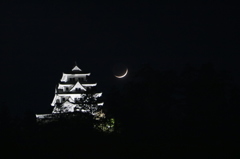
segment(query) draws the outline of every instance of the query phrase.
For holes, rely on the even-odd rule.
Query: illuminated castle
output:
[[[85,113],[89,113],[95,117],[96,118],[100,118],[104,116],[104,115],[101,110],[101,106],[102,107],[104,103],[99,101],[99,97],[101,97],[103,93],[96,92],[96,87],[97,83],[89,83],[87,79],[90,74],[90,73],[83,72],[77,65],[72,69],[72,71],[67,73],[63,73],[62,77],[55,89],[55,95],[53,100],[50,106],[54,106],[52,113],[53,114],[38,114],[36,115],[37,119],[41,120],[42,119],[51,118],[59,114],[64,114],[78,112]]]

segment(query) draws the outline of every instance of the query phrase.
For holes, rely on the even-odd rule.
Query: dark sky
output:
[[[2,100],[15,112],[23,113],[25,110],[30,109],[34,112],[39,113],[49,113],[50,104],[54,96],[54,88],[61,78],[62,72],[69,71],[73,68],[75,60],[83,71],[91,72],[91,82],[98,82],[98,91],[107,91],[111,86],[120,84],[122,81],[115,79],[112,73],[112,67],[119,62],[125,64],[129,69],[129,74],[137,69],[147,62],[155,68],[161,70],[170,69],[174,69],[178,70],[182,68],[188,63],[198,66],[206,62],[213,62],[216,68],[229,70],[239,77],[239,50],[239,24],[238,7],[234,5],[222,4],[187,4],[175,3],[171,4],[149,3],[114,3],[110,4],[92,3],[38,3],[6,4],[0,4],[0,56],[0,61]]]

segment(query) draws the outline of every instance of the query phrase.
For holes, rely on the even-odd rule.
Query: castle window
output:
[[[80,100],[80,98],[75,98],[75,102],[79,102]]]

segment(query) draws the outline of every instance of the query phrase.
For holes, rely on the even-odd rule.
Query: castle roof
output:
[[[76,73],[78,74],[74,73],[70,73],[70,74],[63,73],[62,77],[60,81],[63,82],[67,82],[68,77],[83,77],[90,76],[90,73],[84,73],[86,74],[82,73]]]
[[[74,71],[82,71],[77,65],[71,70]]]
[[[60,82],[58,86],[58,88],[64,86],[72,86],[76,84],[76,81],[72,81],[68,82]],[[95,86],[98,84],[96,83],[89,83],[86,81],[81,81],[81,83],[80,84],[85,87],[90,87]]]
[[[68,71],[65,73],[62,74],[81,74],[88,75],[89,77],[90,73],[88,72],[83,72],[76,64],[73,69],[70,71]]]
[[[79,81],[71,88],[70,92],[74,91],[76,88],[80,88],[82,90],[86,91],[86,90],[79,82]]]

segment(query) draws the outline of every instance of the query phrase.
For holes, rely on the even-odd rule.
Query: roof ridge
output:
[[[74,71],[82,71],[77,65],[71,70]]]
[[[79,81],[77,81],[74,86],[70,89],[70,93],[77,85],[80,85],[80,88],[84,90],[85,92],[86,90]]]

